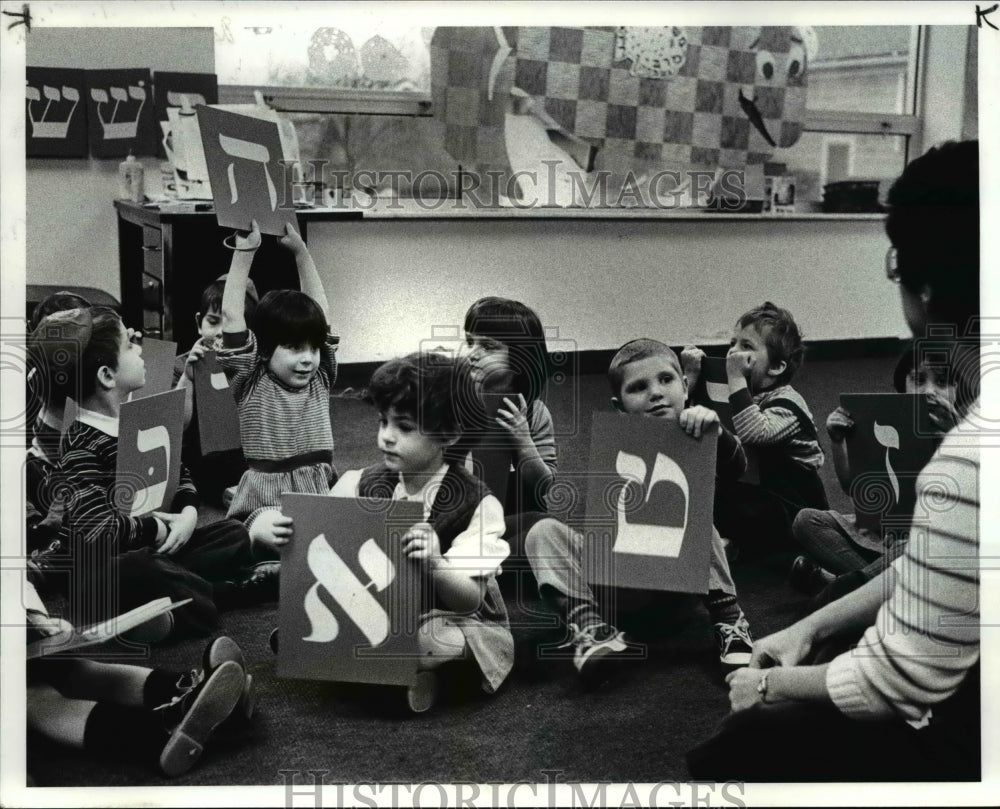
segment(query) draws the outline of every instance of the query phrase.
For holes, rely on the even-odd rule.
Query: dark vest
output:
[[[481,481],[456,463],[450,463],[433,502],[428,522],[433,526],[438,536],[442,555],[449,549],[454,538],[468,527],[476,509],[489,492]],[[399,480],[399,475],[381,463],[362,470],[357,494],[362,497],[390,499]]]
[[[804,467],[792,460],[779,446],[754,446],[753,450],[759,466],[761,485],[781,500],[790,520],[803,508],[827,510],[829,505],[822,481],[817,470]],[[792,400],[780,398],[769,402],[763,409],[781,407],[795,414],[803,433],[813,440],[818,440],[816,429],[808,415]]]

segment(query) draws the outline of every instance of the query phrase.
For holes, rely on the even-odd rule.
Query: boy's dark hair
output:
[[[207,314],[221,312],[225,283],[227,276],[223,275],[204,289],[201,295],[199,312],[202,318]],[[252,280],[248,279],[244,307],[244,318],[249,328],[253,328],[252,318],[258,304],[259,297]]]
[[[781,362],[786,362],[785,370],[775,380],[776,384],[783,384],[789,382],[803,362],[805,351],[800,330],[789,311],[767,301],[742,315],[736,325],[741,329],[752,325],[763,337],[771,366]]]
[[[887,235],[897,251],[897,261],[900,283],[912,292],[919,293],[929,286],[928,317],[930,322],[955,327],[960,335],[965,333],[971,319],[979,314],[980,231],[979,212],[979,141],[946,142],[909,163],[891,187],[887,197],[888,213],[885,223]]]
[[[621,398],[621,388],[624,378],[624,367],[632,363],[656,356],[665,356],[674,365],[679,374],[684,376],[679,359],[673,349],[661,342],[650,338],[639,338],[626,343],[619,348],[611,360],[607,372],[607,378],[614,398]]]
[[[307,345],[318,350],[325,344],[328,333],[328,327],[324,313],[317,302],[301,291],[291,290],[272,290],[263,297],[254,314],[254,332],[257,339],[259,353],[266,358],[270,358],[278,346],[297,347]]]
[[[440,352],[412,353],[403,357],[390,360],[375,370],[364,397],[384,413],[393,408],[414,418],[423,434],[439,437],[453,437],[461,432],[458,403],[465,388],[467,374],[464,363]]]
[[[43,376],[43,398],[51,402],[69,397],[84,399],[97,391],[97,370],[104,365],[116,371],[120,352],[121,319],[117,312],[107,307],[87,307],[55,312],[45,317],[29,337],[28,346],[33,362]]]
[[[38,302],[32,311],[28,325],[28,332],[33,331],[46,316],[58,311],[88,308],[91,304],[85,298],[75,293],[63,290],[52,293]]]
[[[529,405],[543,395],[549,371],[549,360],[543,327],[536,312],[522,302],[505,298],[492,296],[479,299],[467,311],[464,324],[464,333],[490,338],[508,347],[508,361],[513,374],[513,392],[522,394]]]
[[[121,317],[113,310],[107,307],[92,307],[93,324],[89,341],[84,350],[81,363],[81,376],[79,386],[81,397],[86,398],[94,393],[97,387],[97,372],[103,365],[117,371],[119,354],[121,347]]]

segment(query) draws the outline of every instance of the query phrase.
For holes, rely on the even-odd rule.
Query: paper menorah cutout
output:
[[[701,373],[693,391],[689,393],[692,404],[705,406],[715,411],[724,427],[735,435],[732,407],[729,400],[728,378],[725,358],[711,357],[703,357]],[[757,458],[751,447],[744,447],[747,458],[747,467],[740,480],[748,483],[759,484],[760,480]]]
[[[86,104],[79,103],[85,93],[86,84],[84,71],[58,68],[40,68],[26,67],[26,157],[58,156],[63,157],[87,157],[87,125]]]
[[[147,69],[86,71],[88,89],[87,96],[89,136],[91,156],[96,158],[123,157],[130,153],[137,156],[155,154],[155,133],[153,125],[153,106],[151,72]]]
[[[170,390],[173,385],[173,369],[176,358],[177,343],[170,341],[166,341],[149,338],[143,338],[142,345],[142,355],[145,365],[145,385],[131,394],[131,401]]]
[[[285,493],[282,497],[282,512],[294,520],[294,537],[283,552],[279,614],[280,644],[276,671],[280,677],[409,686],[415,682],[418,658],[417,633],[422,606],[422,575],[417,564],[402,555],[401,537],[423,517],[422,504],[414,502],[347,498]]]
[[[123,403],[120,414],[114,505],[130,516],[141,516],[155,510],[168,510],[178,489],[181,465],[181,447],[185,392],[175,388],[166,392]]]
[[[585,533],[585,570],[590,583],[642,589],[705,593],[707,589],[712,522],[717,433],[692,439],[676,423],[635,416],[595,412],[593,423]],[[610,470],[618,480],[608,486]]]
[[[929,417],[925,396],[892,393],[888,394],[845,394],[840,397],[842,406],[850,412],[856,427],[847,440],[847,448],[853,480],[850,493],[855,504],[857,525],[879,533],[885,524],[908,525],[915,506],[915,486],[917,475],[933,454],[939,442],[933,435],[935,428]]]
[[[286,222],[298,228],[293,202],[291,169],[281,163],[286,159],[277,122],[228,112],[210,107],[201,107],[196,111],[209,176],[216,215],[220,226],[246,231],[250,230],[253,218],[257,220],[262,233],[284,235]]]
[[[194,366],[194,405],[198,421],[202,455],[241,448],[240,424],[236,403],[227,379],[214,351],[208,351]]]

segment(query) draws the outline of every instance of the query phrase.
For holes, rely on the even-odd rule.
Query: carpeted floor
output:
[[[277,607],[261,607],[225,614],[223,631],[243,646],[259,691],[259,710],[249,731],[217,735],[194,770],[169,782],[152,765],[106,760],[28,739],[29,771],[38,786],[211,785],[267,785],[284,783],[282,771],[299,771],[299,781],[308,782],[307,770],[325,770],[327,782],[405,781],[545,782],[553,770],[565,781],[639,781],[687,780],[684,752],[708,735],[729,708],[706,613],[694,597],[668,596],[646,609],[622,616],[618,624],[647,645],[648,655],[612,683],[592,692],[579,686],[569,659],[538,654],[562,640],[561,631],[545,613],[528,574],[511,573],[503,584],[517,643],[516,668],[500,692],[489,698],[460,689],[448,679],[443,700],[432,712],[412,718],[397,709],[396,694],[386,689],[277,679],[266,636],[277,623]],[[804,366],[795,384],[809,403],[827,447],[822,425],[841,391],[889,391],[894,358],[815,362]],[[787,587],[784,568],[771,562],[737,562],[733,567],[742,605],[758,637],[790,624],[803,611],[806,601]],[[559,438],[561,470],[584,470],[589,444],[589,413],[609,407],[605,378],[588,374],[553,389],[549,401],[556,424],[570,434]],[[334,408],[337,467],[342,471],[371,463],[374,454],[375,420],[360,401],[339,399]],[[152,649],[148,657],[131,662],[182,669],[198,665],[204,640]],[[832,507],[849,510],[849,501],[836,484],[831,463],[822,470]],[[203,521],[220,514],[204,508]]]

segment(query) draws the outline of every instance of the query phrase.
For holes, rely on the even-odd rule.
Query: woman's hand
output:
[[[743,667],[732,672],[725,678],[730,688],[729,697],[732,712],[743,710],[763,701],[762,695],[757,690],[760,684],[763,672],[761,668]]]
[[[811,652],[814,639],[812,631],[805,625],[804,621],[800,621],[785,629],[755,641],[750,663],[750,667],[763,668],[774,666],[794,666],[803,662]]]
[[[433,527],[427,522],[415,523],[402,538],[402,553],[408,557],[416,560],[429,567],[434,567],[443,559],[440,549],[440,540]]]
[[[283,515],[278,509],[268,509],[260,513],[248,529],[252,541],[259,542],[271,547],[278,548],[287,544],[293,535],[293,521],[291,517]]]

